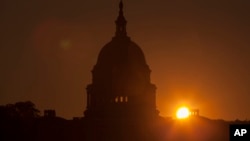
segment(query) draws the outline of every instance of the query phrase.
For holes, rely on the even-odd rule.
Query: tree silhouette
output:
[[[5,106],[0,106],[0,113],[1,117],[12,118],[35,118],[40,116],[40,112],[37,108],[36,110],[35,104],[30,101],[25,101],[27,102],[18,102],[14,104],[8,104]]]
[[[30,118],[39,117],[40,110],[39,112],[39,110],[35,108],[35,104],[30,101],[25,101],[27,102],[19,102],[15,103],[15,108],[18,115],[22,118]]]

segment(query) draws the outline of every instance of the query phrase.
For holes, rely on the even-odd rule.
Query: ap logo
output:
[[[249,141],[250,133],[250,124],[233,124],[235,125],[230,125],[230,141]]]
[[[245,136],[243,135],[247,133],[247,129],[236,129],[234,133],[234,136]]]

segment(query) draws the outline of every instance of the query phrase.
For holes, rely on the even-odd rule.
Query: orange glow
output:
[[[189,117],[189,109],[186,107],[182,107],[178,109],[176,115],[177,118],[180,119],[184,119]]]

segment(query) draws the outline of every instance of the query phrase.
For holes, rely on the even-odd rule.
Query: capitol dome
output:
[[[121,0],[119,7],[120,8],[119,15],[116,21],[116,31],[115,35],[110,42],[107,43],[101,50],[97,58],[97,62],[92,71],[92,83],[87,86],[87,109],[85,112],[85,116],[104,117],[115,116],[122,116],[129,117],[131,113],[133,113],[141,116],[148,115],[154,116],[158,114],[156,108],[156,97],[155,93],[156,89],[155,85],[150,82],[150,74],[151,70],[147,64],[143,52],[139,46],[135,43],[127,36],[126,27],[127,22],[123,14],[123,4]]]
[[[106,67],[113,67],[117,65],[124,64],[128,64],[138,66],[143,66],[147,65],[145,59],[143,52],[139,46],[128,38],[128,37],[121,38],[117,37],[114,37],[112,41],[106,44],[101,50],[98,57],[96,65]]]

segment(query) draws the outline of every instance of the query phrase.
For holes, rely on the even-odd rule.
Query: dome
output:
[[[143,52],[137,44],[130,40],[131,39],[127,36],[126,27],[127,22],[124,16],[123,11],[123,4],[121,0],[119,7],[120,8],[119,15],[116,21],[115,20],[116,26],[116,30],[115,37],[108,43],[102,48],[99,54],[97,62],[96,67],[100,67],[102,68],[107,67],[111,69],[116,66],[119,66],[119,64],[133,66],[143,67],[147,66]]]
[[[87,86],[87,109],[85,115],[89,116],[104,117],[114,116],[119,117],[130,116],[130,113],[135,113],[138,115],[142,114],[142,118],[146,115],[153,115],[157,114],[155,100],[155,92],[156,88],[154,84],[151,84],[150,79],[150,71],[149,67],[146,62],[143,52],[140,47],[127,36],[126,27],[127,22],[123,14],[123,4],[120,0],[120,8],[119,15],[116,21],[116,30],[115,35],[110,42],[107,43],[101,50],[98,56],[97,62],[92,71],[92,84]]]
[[[112,41],[106,44],[101,50],[98,57],[97,64],[95,65],[99,66],[112,67],[122,64],[125,65],[139,66],[143,66],[147,65],[145,59],[143,52],[139,46],[128,38],[129,37],[118,38],[120,37],[114,37]]]
[[[128,80],[133,81],[139,83],[138,81],[145,82],[149,83],[149,79],[150,69],[146,63],[145,58],[143,52],[139,46],[135,43],[127,36],[126,27],[127,22],[123,14],[123,5],[120,1],[120,8],[119,15],[116,21],[115,20],[116,26],[116,30],[115,35],[110,42],[105,45],[101,50],[98,56],[97,62],[92,71],[93,79],[93,83],[97,85],[108,85],[108,82],[113,83],[117,81],[123,82]]]

